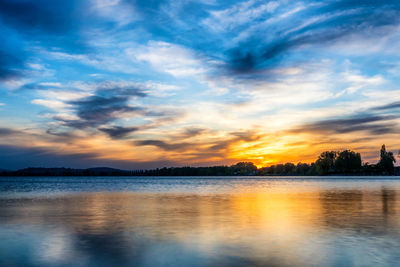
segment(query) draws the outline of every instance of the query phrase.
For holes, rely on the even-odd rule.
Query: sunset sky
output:
[[[258,167],[287,162],[312,162],[324,150],[351,149],[361,153],[364,162],[376,163],[382,143],[396,153],[400,148],[400,0],[257,1],[177,0],[158,1],[110,0],[0,0],[0,168],[13,169],[28,167],[74,167],[79,168],[101,166],[134,169],[170,166],[201,166],[231,164],[240,161],[253,161]]]

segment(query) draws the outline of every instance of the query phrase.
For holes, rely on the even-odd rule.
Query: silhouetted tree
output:
[[[275,166],[275,170],[274,174],[277,175],[283,175],[284,173],[284,165],[282,164],[278,164],[276,165]]]
[[[289,175],[294,175],[296,170],[296,165],[295,165],[292,163],[286,163],[284,166],[284,174]]]
[[[331,173],[335,172],[334,171],[335,161],[337,156],[337,152],[333,151],[324,151],[326,152],[322,152],[315,163],[316,167],[316,170],[318,174],[323,175]]]
[[[307,165],[309,164],[299,162],[296,167],[296,174],[299,175],[307,175],[310,169],[310,165]]]
[[[379,167],[381,171],[385,174],[387,174],[392,175],[394,172],[394,162],[396,162],[395,158],[392,152],[387,152],[386,149],[385,145],[383,144],[380,151],[380,160],[378,164]]]
[[[360,171],[362,162],[360,154],[353,151],[347,150],[345,150],[339,153],[338,153],[334,164],[335,172],[339,173],[344,174],[358,173]]]
[[[251,162],[240,162],[236,164],[231,166],[231,167],[233,170],[235,175],[252,175],[256,174],[257,171],[257,167]]]
[[[316,162],[314,162],[310,164],[310,167],[307,173],[307,175],[315,175],[319,174],[317,172],[317,167],[315,163]]]

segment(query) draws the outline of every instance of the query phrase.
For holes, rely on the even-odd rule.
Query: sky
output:
[[[146,1],[120,0],[0,0],[0,168],[13,169],[28,167],[71,167],[80,168],[102,166],[130,169],[154,168],[168,166],[202,166],[231,164],[241,161],[253,161],[258,167],[287,162],[313,162],[322,151],[350,149],[361,153],[364,162],[376,163],[382,143],[395,154],[400,148],[400,2],[396,0],[259,1],[175,0]]]

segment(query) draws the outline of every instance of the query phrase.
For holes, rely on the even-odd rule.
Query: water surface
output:
[[[349,177],[338,179],[334,177],[305,179],[300,177],[282,178],[228,177],[148,177],[144,178],[136,177],[2,177],[0,181],[0,266],[244,266],[398,266],[400,261],[400,179],[391,177]]]

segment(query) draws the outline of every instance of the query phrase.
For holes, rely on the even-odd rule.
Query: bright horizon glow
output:
[[[201,166],[231,164],[241,161],[251,161],[259,167],[288,162],[313,162],[322,151],[351,149],[361,153],[364,162],[376,163],[382,143],[396,155],[400,148],[400,55],[400,3],[396,0],[373,1],[367,0],[358,1],[332,0],[321,2],[307,1],[222,1],[206,0],[188,1],[74,0],[58,3],[48,0],[4,0],[0,5],[0,168],[13,169],[28,167],[87,167],[106,166],[127,169],[137,169],[170,166]]]

